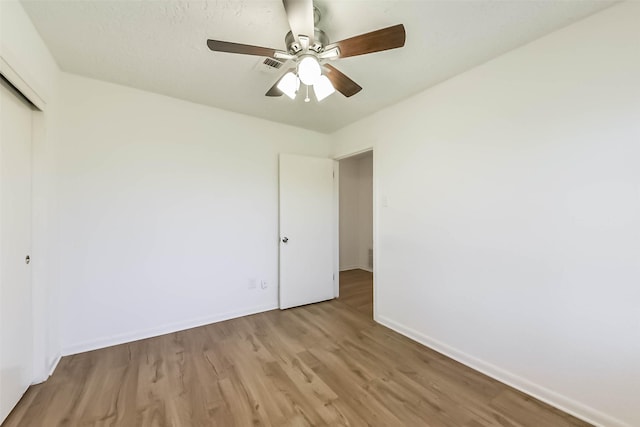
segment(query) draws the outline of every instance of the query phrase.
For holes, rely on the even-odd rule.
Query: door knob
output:
[[[28,264],[30,263],[30,256],[28,255],[26,255],[25,259],[25,263]]]
[[[289,239],[287,238],[289,237],[283,237],[282,240],[283,243],[287,243]]]

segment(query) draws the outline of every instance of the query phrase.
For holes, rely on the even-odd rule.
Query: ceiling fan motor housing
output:
[[[314,43],[308,49],[320,54],[326,46],[329,44],[329,39],[325,32],[315,27],[314,32]],[[295,39],[291,31],[289,31],[285,37],[285,43],[290,54],[294,55],[301,51],[302,47]]]

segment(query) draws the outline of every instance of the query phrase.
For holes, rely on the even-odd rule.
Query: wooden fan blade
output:
[[[405,27],[401,24],[363,34],[331,44],[325,47],[325,51],[337,46],[340,51],[340,58],[350,57],[360,55],[382,51],[397,48],[404,46],[406,38]]]
[[[340,71],[331,65],[325,63],[324,67],[329,71],[326,75],[336,90],[343,94],[346,97],[351,97],[363,89],[356,83]]]
[[[311,42],[313,42],[314,36],[314,17],[313,4],[312,0],[283,0],[283,4],[285,9],[291,30],[294,37],[297,41],[299,35],[303,35],[308,36]]]
[[[232,53],[239,54],[252,55],[270,57],[274,57],[276,49],[274,49],[256,46],[209,39],[207,42],[208,47],[213,51]]]

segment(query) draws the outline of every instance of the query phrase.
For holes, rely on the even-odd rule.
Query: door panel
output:
[[[283,309],[335,298],[334,278],[336,222],[334,194],[334,161],[330,159],[281,154],[280,161],[280,308]]]
[[[32,381],[32,348],[33,344],[31,283],[29,267],[24,260],[30,249],[31,197],[31,129],[32,111],[4,82],[0,80],[0,422],[5,419]]]

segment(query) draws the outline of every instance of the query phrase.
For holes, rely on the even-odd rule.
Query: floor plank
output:
[[[63,358],[52,377],[45,383],[31,387],[3,425],[7,427],[100,426],[360,426],[387,426],[476,427],[583,426],[587,424],[473,370],[375,323],[372,319],[373,308],[372,275],[361,270],[340,273],[341,291],[337,300],[282,311],[276,310],[104,349]]]
[[[340,301],[357,311],[363,313],[369,318],[373,318],[373,273],[358,269],[341,271],[339,276],[340,282]]]

